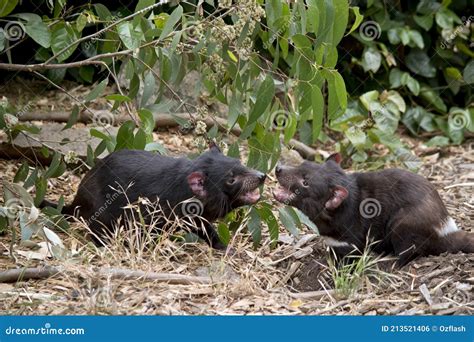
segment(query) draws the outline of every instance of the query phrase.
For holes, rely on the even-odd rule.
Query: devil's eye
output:
[[[303,180],[302,184],[304,185],[302,186],[308,187],[309,185],[309,183],[305,180]]]
[[[235,182],[235,178],[231,178],[227,180],[227,184],[230,185],[234,184]]]

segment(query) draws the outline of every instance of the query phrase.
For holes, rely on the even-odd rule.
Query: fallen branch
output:
[[[297,293],[289,293],[290,296],[297,299],[317,299],[326,296],[332,296],[335,294],[335,290],[321,290],[319,291],[313,291]]]
[[[113,279],[134,280],[141,280],[148,281],[165,282],[171,284],[179,284],[183,285],[198,284],[210,284],[212,280],[208,277],[196,276],[192,276],[177,274],[160,273],[139,271],[126,269],[116,268],[101,268],[97,271],[101,276],[105,276],[110,277]]]
[[[171,284],[189,285],[192,284],[209,284],[213,281],[208,277],[192,276],[178,274],[160,273],[139,271],[119,268],[99,268],[95,271],[102,277],[109,277],[113,279],[134,280],[138,280],[154,282],[163,282]],[[0,272],[0,283],[8,283],[31,280],[32,279],[46,279],[59,274],[67,273],[67,271],[60,268],[49,266],[44,267],[12,269],[6,271]]]
[[[22,121],[36,121],[34,120],[44,121],[67,122],[70,116],[70,112],[49,112],[45,113],[24,113],[17,118]],[[154,113],[155,123],[155,129],[160,128],[170,128],[180,126],[176,119],[189,120],[189,114],[181,113],[173,114],[173,115],[165,113]],[[84,112],[80,113],[78,117],[78,122],[86,123],[90,123],[96,118],[104,117],[105,118],[113,118],[113,123],[116,125],[130,119],[129,116],[123,115],[114,115],[107,111],[96,111],[94,115]],[[291,139],[288,144],[293,148],[304,158],[310,160],[314,160],[314,157],[318,154],[316,150],[295,139]],[[203,120],[208,128],[209,129],[216,125],[221,132],[228,132],[227,123],[226,119],[218,117],[208,117]],[[238,136],[242,133],[241,129],[235,126],[229,130],[233,135]]]
[[[61,272],[56,268],[47,266],[45,267],[29,268],[11,269],[6,271],[0,272],[0,283],[9,283],[29,280],[32,279],[45,279],[53,276]]]

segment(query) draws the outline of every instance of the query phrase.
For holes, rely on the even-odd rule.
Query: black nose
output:
[[[259,172],[258,171],[257,176],[260,181],[260,182],[264,182],[266,178],[266,174]]]
[[[277,164],[276,168],[275,169],[275,173],[278,174],[281,172],[282,168],[280,164]]]

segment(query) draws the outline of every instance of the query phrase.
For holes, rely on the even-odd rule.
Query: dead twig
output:
[[[134,280],[138,280],[156,282],[164,282],[170,284],[179,284],[183,285],[196,284],[209,284],[213,281],[209,277],[191,276],[178,274],[160,273],[139,271],[120,268],[99,268],[95,271],[102,277],[109,277],[113,279]],[[31,280],[32,279],[46,279],[59,274],[67,273],[67,271],[60,268],[49,266],[42,267],[11,269],[6,271],[0,272],[0,283],[8,283]]]

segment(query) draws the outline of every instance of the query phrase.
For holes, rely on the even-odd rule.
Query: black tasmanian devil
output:
[[[344,256],[356,249],[363,250],[369,240],[374,242],[374,252],[395,254],[398,258],[398,265],[404,265],[418,256],[436,255],[445,252],[459,252],[474,253],[474,234],[460,230],[450,216],[435,187],[422,176],[400,169],[388,169],[376,172],[346,174],[340,166],[341,156],[334,153],[323,165],[305,161],[299,167],[277,166],[276,175],[280,185],[274,192],[274,197],[280,202],[296,207],[304,212],[317,226],[327,245],[332,247],[338,256]]]
[[[211,222],[224,216],[233,209],[244,205],[256,203],[260,197],[259,186],[265,182],[266,174],[244,167],[238,159],[231,158],[222,154],[216,145],[211,144],[209,150],[193,160],[185,158],[173,158],[136,150],[123,150],[112,153],[103,159],[97,161],[95,166],[86,174],[79,186],[77,194],[72,203],[64,207],[63,213],[84,218],[89,225],[96,243],[101,244],[104,237],[114,231],[118,219],[124,216],[124,209],[130,203],[135,203],[141,198],[156,203],[158,199],[161,209],[167,215],[174,213],[177,217],[194,216],[195,225],[193,232],[208,242],[213,248],[224,249]],[[45,201],[42,206],[56,204]]]

